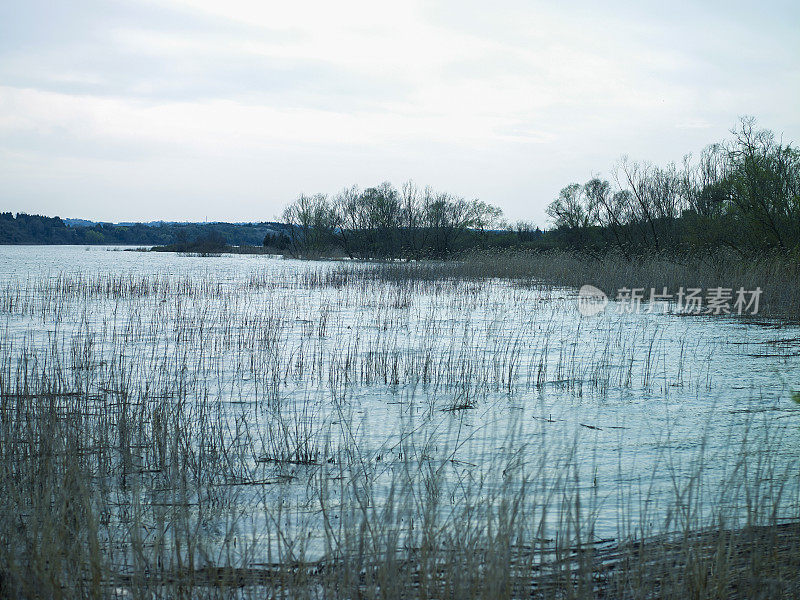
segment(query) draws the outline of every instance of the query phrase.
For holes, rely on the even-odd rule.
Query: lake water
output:
[[[575,291],[495,280],[393,280],[370,275],[377,265],[287,260],[263,256],[195,257],[91,247],[0,247],[0,290],[3,364],[16,366],[24,352],[59,361],[65,386],[109,407],[116,394],[142,408],[141,417],[154,432],[160,412],[199,423],[186,437],[191,457],[214,451],[213,486],[230,485],[229,508],[215,513],[238,532],[264,547],[283,543],[261,532],[280,526],[302,541],[305,556],[319,556],[326,546],[320,495],[344,515],[355,503],[346,477],[363,478],[374,511],[405,482],[412,496],[416,486],[435,485],[442,518],[467,504],[490,508],[526,481],[537,481],[530,494],[560,507],[562,499],[546,499],[548,489],[581,493],[595,538],[618,537],[624,529],[646,531],[677,526],[682,503],[697,505],[698,522],[729,507],[728,517],[747,517],[743,499],[752,488],[773,499],[786,514],[796,513],[800,415],[791,393],[800,389],[800,328],[784,324],[666,313],[579,315]],[[163,482],[148,481],[142,491],[143,502],[158,506],[175,491]],[[149,473],[158,459],[158,448],[128,455],[123,459]],[[208,536],[222,544],[231,527],[210,524]],[[742,474],[742,457],[752,454],[760,468]],[[397,520],[415,518],[411,509]]]

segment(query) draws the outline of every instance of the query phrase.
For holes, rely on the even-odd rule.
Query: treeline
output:
[[[78,244],[101,245],[186,245],[198,241],[212,239],[232,245],[260,245],[266,236],[281,232],[285,227],[279,223],[165,223],[153,225],[136,223],[123,225],[100,223],[83,226],[68,226],[63,219],[22,213],[14,214],[6,212],[0,214],[0,244]]]
[[[687,155],[682,164],[661,166],[622,158],[609,179],[595,177],[584,184],[567,184],[546,209],[554,227],[544,231],[529,222],[505,223],[497,206],[406,183],[398,189],[387,183],[361,190],[352,186],[335,195],[302,195],[285,209],[282,223],[234,223],[84,224],[69,226],[61,218],[0,212],[0,244],[120,244],[161,246],[168,250],[209,252],[232,246],[267,246],[270,250],[301,256],[339,254],[353,258],[444,258],[466,250],[502,248],[566,249],[597,253],[613,250],[630,258],[645,253],[682,254],[729,249],[745,257],[767,252],[800,258],[800,152],[768,131],[757,127],[753,118],[742,118],[729,140],[707,146],[696,159]]]
[[[488,231],[499,223],[502,213],[499,208],[477,200],[468,200],[428,188],[420,189],[412,182],[407,182],[398,190],[389,183],[361,190],[353,186],[332,197],[323,194],[303,195],[285,209],[283,215],[288,237],[283,240],[283,246],[293,254],[304,255],[330,252],[335,249],[352,258],[401,258],[412,259],[445,257],[459,250],[485,242],[490,236]],[[281,244],[275,240],[265,240],[265,244]]]
[[[349,188],[332,197],[322,194],[301,196],[284,211],[285,237],[269,237],[264,243],[302,256],[337,251],[354,258],[442,258],[465,249],[517,247],[578,250],[594,253],[614,250],[629,257],[643,253],[678,254],[729,248],[745,256],[769,251],[792,255],[800,252],[800,152],[767,130],[757,128],[753,118],[744,118],[732,132],[732,139],[706,147],[696,160],[687,155],[680,167],[672,163],[664,167],[622,158],[610,181],[596,176],[584,184],[574,183],[564,187],[546,210],[554,226],[545,232],[526,221],[511,225],[502,221],[502,210],[479,200],[467,200],[406,183],[398,190],[388,183],[367,189]]]
[[[754,118],[744,118],[732,132],[732,139],[706,147],[697,159],[687,156],[679,168],[674,163],[663,167],[624,158],[620,161],[611,181],[595,177],[583,185],[575,183],[565,186],[546,210],[556,228],[552,233],[558,245],[572,248],[591,249],[615,248],[627,255],[644,252],[693,252],[729,248],[744,256],[767,252],[795,255],[800,251],[800,151],[776,138],[772,131],[757,128]]]

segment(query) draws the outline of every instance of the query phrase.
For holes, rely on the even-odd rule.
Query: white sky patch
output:
[[[6,210],[121,220],[164,218],[250,220],[255,205],[274,215],[299,192],[334,191],[348,184],[372,185],[388,178],[397,184],[408,178],[500,205],[511,219],[528,217],[544,225],[544,208],[565,184],[609,171],[621,154],[659,162],[674,161],[724,137],[740,115],[753,114],[790,140],[799,138],[800,122],[793,100],[800,93],[799,42],[788,23],[798,8],[776,4],[774,17],[753,17],[745,5],[732,4],[727,9],[677,5],[654,15],[613,2],[600,11],[587,2],[565,7],[525,2],[487,8],[482,4],[346,2],[293,4],[238,0],[119,0],[98,11],[92,0],[79,0],[62,16],[40,9],[33,0],[0,26],[0,192]],[[109,192],[136,201],[109,205]],[[218,202],[228,189],[231,199]]]

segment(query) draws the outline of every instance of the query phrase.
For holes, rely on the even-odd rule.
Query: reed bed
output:
[[[212,274],[71,274],[6,281],[0,285],[0,308],[5,320],[0,351],[0,595],[8,597],[396,598],[579,598],[792,597],[797,588],[795,521],[799,515],[796,411],[790,402],[799,335],[732,321],[708,332],[703,319],[632,315],[590,320],[576,316],[572,291],[464,273],[451,265],[319,264],[293,267],[286,262],[222,280]],[[644,436],[628,415],[654,413],[659,430]],[[764,368],[737,372],[754,361]],[[706,410],[692,419],[682,412]]]
[[[761,287],[760,316],[796,322],[800,319],[800,263],[796,258],[778,254],[743,256],[730,252],[675,254],[646,254],[628,257],[618,252],[607,252],[591,254],[560,250],[540,251],[491,251],[483,253],[467,252],[457,260],[436,262],[432,261],[413,263],[384,263],[378,268],[364,270],[345,267],[321,275],[325,283],[332,284],[350,279],[373,278],[391,282],[421,281],[433,284],[471,280],[483,281],[490,279],[513,281],[520,285],[536,287],[557,286],[577,289],[586,284],[598,287],[613,299],[621,288],[642,288],[648,293],[651,288],[660,291],[666,288],[673,294],[679,289],[698,288],[704,290],[718,287],[751,290]]]

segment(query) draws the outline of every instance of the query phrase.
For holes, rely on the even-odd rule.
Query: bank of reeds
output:
[[[674,296],[680,289],[699,288],[705,292],[712,288],[731,288],[734,297],[739,287],[749,291],[761,288],[759,312],[763,317],[795,320],[800,319],[800,263],[797,259],[774,253],[746,256],[722,250],[707,254],[697,253],[684,255],[644,254],[628,257],[618,252],[591,254],[559,250],[543,251],[492,251],[470,252],[450,261],[427,261],[412,263],[383,263],[380,268],[350,274],[354,276],[378,277],[389,281],[412,280],[435,281],[506,279],[527,285],[578,288],[588,283],[602,290],[613,300],[621,289],[642,288],[647,301],[653,288],[658,295],[665,289]],[[332,273],[328,277],[346,277],[343,273]]]
[[[495,285],[486,277],[434,274],[439,265],[323,266],[309,270],[256,272],[225,283],[201,276],[67,275],[3,284],[0,299],[5,321],[0,356],[0,596],[27,598],[115,597],[468,598],[652,598],[793,597],[797,591],[798,462],[785,437],[787,414],[754,409],[712,452],[705,440],[720,433],[709,428],[684,463],[673,454],[669,421],[649,477],[633,479],[625,449],[599,459],[582,443],[551,432],[558,418],[545,414],[467,425],[485,404],[502,402],[509,415],[541,393],[563,392],[576,403],[585,393],[603,401],[614,390],[666,399],[672,389],[685,388],[700,396],[717,394],[707,370],[715,347],[685,337],[670,338],[659,323],[589,322],[563,317],[573,301],[556,290]],[[769,349],[788,358],[797,350],[790,339]],[[619,462],[618,473],[596,470],[609,460]],[[580,422],[575,429],[596,432],[602,425]]]

